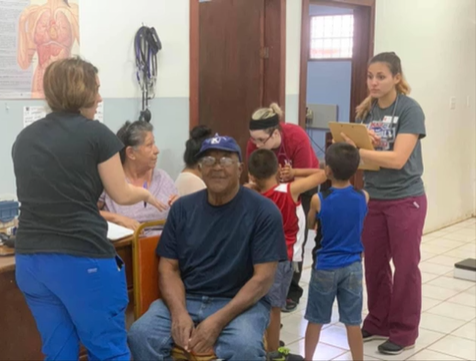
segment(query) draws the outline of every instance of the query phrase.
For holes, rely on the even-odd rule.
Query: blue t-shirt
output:
[[[319,270],[331,270],[346,267],[357,261],[361,261],[361,254],[363,251],[363,246],[361,236],[365,217],[367,213],[367,204],[365,196],[363,192],[357,190],[352,186],[343,189],[331,188],[327,191],[319,194],[321,206],[320,212],[315,216],[319,222],[321,235],[320,246],[316,251],[317,259],[314,267]]]
[[[178,260],[181,276],[187,294],[215,297],[234,298],[238,292],[252,277],[255,264],[287,260],[286,247],[281,214],[273,202],[265,198],[254,191],[241,187],[234,199],[227,204],[220,206],[213,206],[209,203],[207,189],[184,197],[176,201],[171,209],[157,249],[157,254],[162,257]]]

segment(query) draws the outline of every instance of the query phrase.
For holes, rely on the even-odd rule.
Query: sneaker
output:
[[[286,313],[290,313],[295,311],[297,309],[298,303],[291,299],[287,299],[286,302],[286,304],[284,308],[282,308],[282,312]]]
[[[361,329],[362,333],[363,341],[366,342],[372,341],[375,340],[387,340],[388,338],[388,337],[376,335],[373,335],[366,331],[367,330]]]
[[[402,353],[403,351],[411,349],[415,347],[414,345],[404,347],[396,344],[392,342],[388,339],[387,341],[379,346],[378,347],[378,351],[383,354],[388,355],[398,355]]]
[[[290,349],[283,347],[281,347],[276,351],[268,353],[268,360],[273,361],[304,361],[303,357],[299,355],[290,353]]]

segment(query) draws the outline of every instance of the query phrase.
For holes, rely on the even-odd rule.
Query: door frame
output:
[[[278,87],[278,99],[274,99],[264,90],[262,106],[267,106],[272,102],[278,102],[284,111],[285,103],[286,55],[286,0],[264,0],[265,6],[265,23],[261,26],[269,31],[265,33],[265,44],[269,49],[269,57],[263,70],[264,86]],[[189,110],[190,114],[189,121],[189,128],[190,130],[199,124],[199,40],[199,0],[190,0],[190,62],[189,66],[190,72]],[[277,26],[279,26],[278,32],[276,33]]]
[[[364,99],[367,92],[366,77],[368,60],[373,56],[374,50],[375,12],[376,0],[302,0],[302,22],[301,45],[300,83],[299,106],[299,125],[304,128],[306,127],[306,109],[308,64],[310,49],[310,22],[309,5],[314,4],[336,7],[359,8],[364,10],[368,15],[366,18],[364,31],[360,31],[354,32],[354,38],[360,46],[354,47],[352,59],[351,106],[350,121],[355,122],[355,107]]]

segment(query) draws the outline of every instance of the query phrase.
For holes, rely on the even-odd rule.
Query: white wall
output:
[[[81,55],[93,63],[99,68],[102,82],[102,95],[106,98],[123,98],[140,97],[140,92],[135,76],[135,63],[133,41],[136,32],[142,24],[155,27],[162,42],[163,48],[159,53],[159,75],[157,93],[157,97],[188,97],[189,93],[189,0],[142,0],[126,1],[121,3],[111,0],[80,0],[80,27]]]
[[[426,115],[427,138],[423,142],[425,171],[424,178],[429,204],[425,231],[435,230],[475,214],[476,148],[476,116],[475,112],[476,94],[476,60],[475,56],[476,40],[476,0],[377,0],[375,38],[375,53],[386,51],[395,51],[401,58],[404,71],[413,90],[411,95],[420,103]],[[452,96],[457,97],[456,110],[450,110],[449,103]],[[469,95],[471,105],[466,107],[466,99]]]
[[[291,123],[298,124],[299,108],[300,71],[301,53],[301,31],[302,9],[302,1],[296,0],[291,0],[286,2],[286,84],[285,91],[286,95],[285,114],[286,122]]]

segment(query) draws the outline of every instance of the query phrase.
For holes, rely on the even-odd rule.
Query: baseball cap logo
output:
[[[210,142],[211,144],[215,144],[215,145],[220,143],[221,139],[221,137],[215,137],[213,138],[212,138]]]

